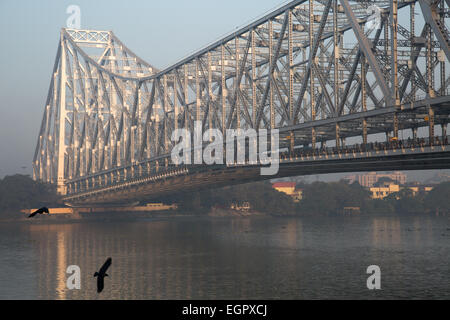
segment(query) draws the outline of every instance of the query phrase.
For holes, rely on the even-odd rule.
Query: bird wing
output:
[[[38,210],[35,211],[28,216],[30,218],[35,216],[38,212]]]
[[[99,293],[103,290],[104,286],[104,278],[102,276],[98,276],[97,279],[97,292]]]
[[[112,260],[110,256],[103,265],[99,271],[99,273],[103,275],[104,274],[105,274],[107,269],[108,269],[112,262]]]
[[[49,213],[49,209],[46,207],[44,207],[42,208],[43,212],[48,213]]]

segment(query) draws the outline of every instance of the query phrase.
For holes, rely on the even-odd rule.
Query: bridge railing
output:
[[[449,135],[442,137],[436,136],[432,139],[426,137],[413,139],[410,138],[401,140],[394,140],[386,142],[371,142],[366,144],[358,143],[338,148],[336,147],[323,147],[315,148],[307,147],[294,149],[294,152],[285,151],[280,154],[280,159],[281,161],[290,159],[294,157],[298,158],[309,157],[323,154],[328,155],[356,152],[360,153],[374,151],[383,151],[401,149],[414,149],[433,146],[445,146],[449,145],[450,137]]]
[[[256,162],[245,161],[241,163],[236,162],[222,165],[176,165],[172,163],[171,163],[168,158],[159,160],[169,161],[166,165],[156,166],[149,166],[144,170],[135,168],[132,175],[133,170],[130,166],[119,169],[114,172],[104,173],[69,182],[68,195],[86,192],[93,192],[110,188],[114,189],[159,181],[178,176],[193,174],[197,172],[204,172],[206,167],[210,170],[236,166],[262,166],[261,162]],[[364,157],[368,153],[383,151],[401,150],[412,151],[419,148],[432,147],[441,147],[448,146],[450,141],[450,135],[440,137],[436,136],[432,139],[424,138],[393,140],[385,142],[372,142],[365,144],[355,144],[343,146],[339,148],[333,147],[325,147],[312,149],[311,147],[305,147],[295,148],[293,152],[285,151],[279,153],[279,157],[280,163],[290,162],[313,161],[318,161],[322,160],[322,156],[339,156],[344,155],[359,154]]]

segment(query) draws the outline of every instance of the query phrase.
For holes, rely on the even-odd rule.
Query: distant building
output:
[[[294,200],[294,202],[300,202],[302,200],[303,196],[303,191],[302,189],[296,188],[294,194],[292,196]]]
[[[176,204],[168,205],[161,203],[147,203],[146,206],[146,208],[153,210],[162,210],[177,209],[178,207],[178,205]]]
[[[384,182],[374,187],[370,187],[369,190],[371,194],[372,199],[382,199],[393,193],[399,192],[401,190],[408,189],[412,191],[412,196],[416,196],[418,194],[422,193],[422,194],[430,192],[434,187],[434,185],[419,185],[418,183],[414,184],[410,184],[401,186],[395,183],[391,182]]]
[[[362,186],[367,188],[371,188],[377,183],[379,179],[384,178],[388,178],[396,182],[401,185],[406,183],[406,174],[397,171],[392,173],[382,174],[376,172],[372,172],[364,174],[358,174],[346,176],[344,179],[350,183],[357,182]]]
[[[237,203],[233,203],[231,206],[231,209],[239,211],[248,212],[251,208],[249,202],[243,202],[243,204],[241,205]]]
[[[382,199],[393,193],[396,193],[400,191],[400,187],[398,184],[392,183],[388,183],[388,182],[376,187],[370,187],[369,190],[371,194],[372,199]]]
[[[303,190],[296,187],[296,183],[294,182],[277,182],[272,184],[272,187],[277,190],[277,191],[282,192],[292,197],[295,202],[299,202],[302,198],[302,196]]]
[[[403,186],[403,188],[407,188],[411,190],[412,191],[412,195],[415,196],[420,193],[427,193],[434,189],[434,185],[423,185],[415,184],[413,185],[407,185]]]

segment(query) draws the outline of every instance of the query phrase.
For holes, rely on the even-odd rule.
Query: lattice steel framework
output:
[[[300,144],[315,147],[318,142],[334,141],[338,148],[345,137],[359,136],[367,143],[367,134],[383,132],[398,136],[399,122],[402,129],[428,126],[432,136],[435,122],[448,122],[448,114],[438,115],[429,105],[427,122],[404,111],[406,105],[411,109],[417,101],[448,96],[449,83],[450,38],[447,26],[450,1],[389,1],[297,0],[290,3],[164,70],[160,71],[139,58],[123,45],[112,32],[62,29],[61,36],[33,163],[34,178],[58,184],[60,193],[65,193],[65,182],[96,173],[146,161],[168,154],[173,146],[170,136],[174,129],[187,128],[193,131],[194,120],[202,121],[203,129],[217,128],[223,131],[228,128],[281,128],[285,134],[282,145],[292,149]],[[383,117],[364,117],[365,112],[393,107],[399,111]],[[374,11],[368,10],[375,5],[380,8],[379,28],[371,28]],[[360,113],[356,121],[339,121],[342,117]]]

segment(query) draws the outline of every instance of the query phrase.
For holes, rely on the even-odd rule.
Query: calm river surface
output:
[[[442,217],[371,217],[309,218],[219,218],[176,217],[164,219],[143,219],[131,222],[117,221],[83,221],[63,224],[57,223],[39,224],[32,222],[0,223],[0,299],[400,299],[405,298],[450,299],[450,219]],[[105,282],[105,290],[100,294],[96,294],[96,282],[92,275],[110,255],[113,262]],[[366,286],[368,265],[378,265],[381,269],[381,290],[368,290]],[[81,270],[81,290],[68,290],[66,286],[68,265],[78,265]]]

